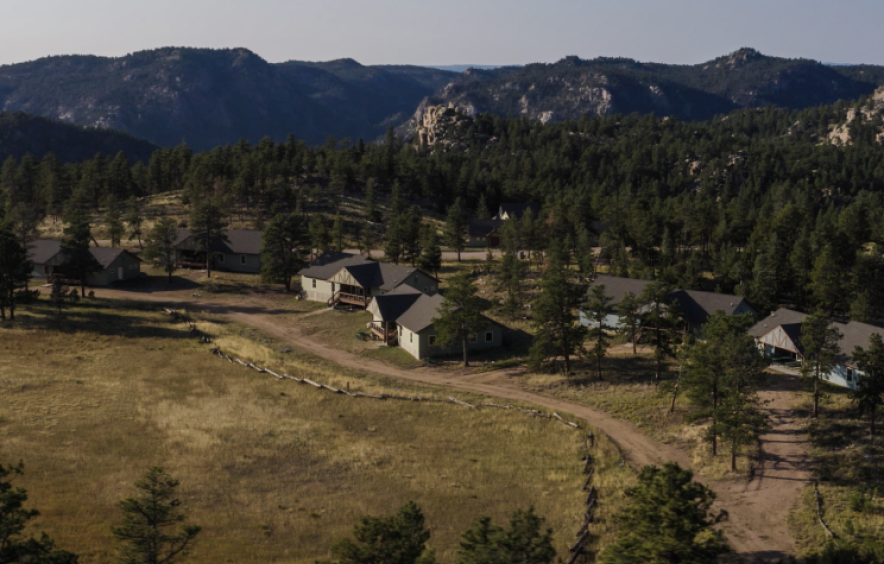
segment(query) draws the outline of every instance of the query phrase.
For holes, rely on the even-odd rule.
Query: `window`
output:
[[[413,338],[414,334],[413,332],[410,332],[409,337],[409,342],[413,342]]]
[[[242,265],[246,264],[246,255],[240,255],[240,261]]]
[[[485,333],[485,341],[488,342],[493,342],[493,332],[489,332],[491,331]]]
[[[469,343],[477,343],[478,341],[477,335],[475,334],[471,334],[469,337]]]
[[[429,288],[428,287],[424,287],[422,291],[425,293],[428,293],[429,292]]]
[[[220,263],[224,263],[225,261],[225,256],[222,254],[218,256],[218,262]]]
[[[430,335],[429,338],[429,345],[434,346],[436,343],[436,335]]]
[[[50,267],[45,265],[44,264],[43,271],[45,275],[49,275],[50,273]]]
[[[846,380],[848,383],[852,383],[854,378],[854,373],[853,369],[848,368],[846,372]]]
[[[312,279],[312,288],[316,288],[316,279]]]

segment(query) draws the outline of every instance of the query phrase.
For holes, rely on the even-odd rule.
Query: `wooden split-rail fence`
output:
[[[487,407],[517,411],[533,417],[545,418],[551,421],[556,420],[566,426],[578,430],[582,429],[578,424],[567,420],[556,412],[546,413],[538,410],[507,404],[501,404],[485,401],[474,405],[451,396],[446,399],[417,396],[406,396],[391,394],[371,394],[360,392],[350,392],[348,383],[347,389],[338,388],[306,378],[300,378],[259,366],[241,359],[229,356],[217,347],[213,347],[211,353],[232,364],[236,364],[262,374],[268,374],[279,380],[291,380],[323,390],[356,398],[366,398],[380,400],[400,400],[416,402],[441,403],[449,403],[472,409]],[[583,467],[582,471],[586,476],[582,489],[586,493],[585,508],[581,519],[582,523],[576,534],[577,539],[570,549],[571,556],[567,564],[577,564],[581,559],[586,560],[590,557],[587,547],[590,538],[589,527],[594,521],[597,498],[597,490],[591,483],[595,472],[591,451],[594,446],[595,438],[592,432],[584,436],[585,455],[581,460]],[[192,331],[196,332],[196,326],[183,316],[171,310],[164,308],[173,318],[183,320]],[[202,341],[208,343],[210,339],[203,335]]]

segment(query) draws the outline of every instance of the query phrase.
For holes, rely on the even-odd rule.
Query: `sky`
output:
[[[210,47],[246,47],[270,62],[298,60],[322,61],[348,57],[365,64],[407,64],[430,65],[465,64],[499,65],[557,61],[568,54],[588,58],[599,56],[622,56],[644,61],[685,64],[700,63],[743,47],[753,47],[766,54],[785,57],[802,57],[826,62],[884,64],[884,37],[879,30],[884,18],[884,0],[744,0],[728,3],[717,0],[447,0],[440,2],[417,0],[5,0],[0,15],[0,64],[22,62],[50,55],[89,54],[119,57],[131,52],[167,46]]]

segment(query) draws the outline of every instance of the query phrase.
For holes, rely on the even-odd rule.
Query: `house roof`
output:
[[[429,295],[421,293],[411,306],[396,320],[398,324],[416,333],[421,331],[432,324],[432,319],[437,316],[437,311],[443,300],[442,294]]]
[[[506,203],[500,205],[499,208],[498,218],[499,218],[506,214],[515,218],[516,219],[521,219],[526,210],[531,209],[535,217],[536,217],[540,210],[540,206],[533,203]]]
[[[733,315],[737,308],[744,302],[744,298],[735,295],[689,290],[675,290],[669,294],[669,298],[678,301],[681,309],[683,319],[689,322],[702,324],[706,322],[711,314],[717,311],[722,311],[727,315]]]
[[[388,293],[376,296],[373,299],[379,315],[383,321],[395,321],[413,306],[416,301],[424,294],[420,291],[407,285],[403,285]]]
[[[332,277],[343,268],[349,266],[376,262],[357,254],[337,252],[329,252],[323,254],[299,272],[300,275],[312,278],[327,280]]]
[[[803,349],[801,342],[801,326],[808,315],[797,311],[781,308],[756,324],[749,330],[749,334],[756,338],[760,338],[768,334],[777,327],[781,327],[786,334],[799,350]],[[884,329],[879,327],[855,321],[851,321],[847,323],[832,323],[843,334],[839,344],[840,353],[837,359],[839,363],[852,365],[852,355],[856,347],[868,348],[870,337],[874,334],[884,335]]]
[[[43,239],[38,239],[31,242],[28,248],[28,257],[30,261],[36,265],[44,265],[56,255],[60,252],[61,246],[61,242],[57,240]]]
[[[605,285],[605,294],[612,299],[612,305],[616,305],[630,292],[637,297],[641,296],[645,289],[649,281],[639,279],[625,278],[606,275],[599,275],[596,279],[589,287],[590,290],[595,287],[601,285]]]
[[[61,251],[61,241],[45,239],[39,239],[32,242],[28,250],[29,259],[36,265],[44,265],[54,257]],[[140,258],[126,250],[121,248],[95,247],[89,247],[89,251],[98,264],[103,268],[107,268],[123,253],[129,254],[135,259],[140,261]]]
[[[255,255],[260,254],[263,241],[263,231],[258,230],[236,229],[228,229],[224,231],[228,241],[219,240],[212,243],[211,251],[220,253],[243,254],[251,254]],[[188,229],[178,229],[175,246],[185,249],[196,249],[195,242],[189,240],[193,234],[193,231]]]
[[[493,219],[489,220],[473,219],[469,221],[468,228],[468,235],[471,237],[485,237],[491,234],[503,224],[504,220]]]

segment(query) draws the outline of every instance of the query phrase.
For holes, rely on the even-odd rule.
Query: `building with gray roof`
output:
[[[141,273],[140,267],[141,261],[136,255],[124,249],[104,247],[90,247],[89,252],[95,263],[95,271],[86,279],[85,286],[107,286],[115,282],[139,277]],[[65,256],[61,249],[61,240],[39,239],[32,242],[28,247],[28,257],[33,265],[32,277],[38,279],[50,279],[52,275],[59,274],[64,275]]]
[[[217,270],[248,273],[259,273],[261,269],[261,263],[260,254],[263,243],[263,231],[259,230],[237,229],[228,229],[224,231],[227,240],[220,239],[213,241],[209,248],[212,258],[212,268]],[[198,268],[206,268],[205,233],[195,234],[189,229],[178,229],[175,245],[176,251],[176,261],[179,266]]]

